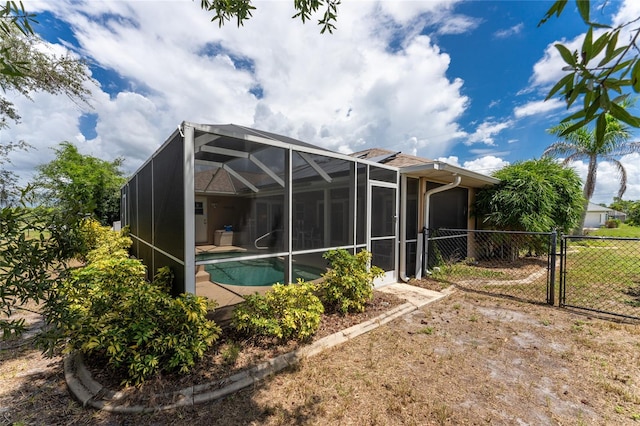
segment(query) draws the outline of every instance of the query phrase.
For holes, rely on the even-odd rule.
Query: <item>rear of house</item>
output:
[[[122,188],[121,223],[129,228],[133,242],[132,253],[147,265],[149,275],[163,265],[169,266],[175,274],[173,293],[190,292],[216,300],[221,305],[232,305],[241,301],[243,295],[264,291],[277,282],[287,283],[302,279],[308,281],[320,278],[327,265],[321,255],[329,249],[342,248],[354,253],[364,249],[372,251],[373,263],[386,272],[377,285],[395,282],[421,272],[419,253],[421,230],[426,222],[430,227],[473,228],[475,224],[469,214],[476,188],[495,183],[495,179],[443,163],[383,150],[368,150],[348,156],[317,147],[288,137],[235,125],[207,125],[184,122]]]

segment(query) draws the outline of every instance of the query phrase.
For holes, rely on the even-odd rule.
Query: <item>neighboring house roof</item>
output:
[[[587,213],[607,213],[610,217],[625,218],[626,214],[623,212],[618,211],[608,207],[603,206],[590,202],[589,201],[587,209]]]
[[[605,206],[603,206],[590,202],[589,201],[587,209],[587,212],[613,212],[616,211],[612,209]]]
[[[443,162],[378,148],[373,148],[350,154],[353,156],[400,168],[401,173],[411,177],[425,177],[436,182],[445,183],[453,182],[455,174],[461,176],[461,185],[466,187],[479,188],[489,185],[495,185],[501,180]]]

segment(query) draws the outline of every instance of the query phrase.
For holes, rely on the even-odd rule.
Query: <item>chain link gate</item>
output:
[[[585,236],[563,236],[561,237],[560,258],[559,305],[633,319],[640,319],[640,238],[593,237]]]
[[[454,284],[461,288],[488,294],[512,297],[529,302],[555,304],[555,271],[557,234],[553,232],[542,233],[534,232],[444,229],[427,230],[423,258],[427,272],[431,279]]]
[[[554,231],[546,233],[528,232],[449,229],[438,229],[425,231],[427,243],[424,247],[423,265],[431,279],[456,285],[461,288],[493,295],[507,296],[534,303],[544,303],[585,310],[632,319],[640,319],[640,238],[625,238],[559,235]]]

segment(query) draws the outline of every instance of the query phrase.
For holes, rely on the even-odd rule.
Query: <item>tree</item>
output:
[[[577,224],[582,210],[581,180],[575,171],[565,167],[548,158],[518,162],[497,171],[492,175],[500,180],[500,184],[480,190],[476,196],[475,215],[483,219],[484,223],[492,227],[503,230],[542,232],[548,232],[554,227],[566,232]]]
[[[75,146],[68,142],[62,142],[56,150],[56,158],[49,163],[42,165],[38,167],[38,174],[35,179],[35,185],[40,194],[45,205],[55,207],[67,214],[78,215],[91,215],[98,219],[102,224],[108,225],[119,218],[120,188],[126,180],[120,168],[124,159],[119,158],[111,162],[106,161],[87,155],[80,154]]]
[[[89,91],[85,84],[91,80],[84,62],[67,55],[53,55],[41,39],[34,34],[32,24],[36,24],[35,15],[26,12],[22,3],[7,2],[0,6],[0,87],[3,93],[10,91],[16,92],[30,99],[32,93],[40,91],[58,95],[65,95],[78,102],[88,103]],[[0,146],[0,206],[6,205],[15,200],[15,196],[18,192],[16,174],[4,167],[10,163],[9,154],[16,149],[25,149],[30,146],[25,141],[1,141]],[[12,102],[0,94],[0,130],[7,127],[10,121],[16,123],[20,122],[20,115]]]
[[[41,38],[31,33],[27,32],[17,25],[9,25],[2,29],[2,38],[0,42],[0,86],[3,92],[14,91],[21,94],[30,99],[33,92],[41,91],[57,95],[60,94],[68,96],[76,101],[87,103],[87,97],[90,93],[85,83],[91,80],[85,64],[81,61],[69,55],[58,55],[51,53]],[[20,116],[12,103],[3,96],[0,99],[0,128],[8,126],[8,119],[16,122],[20,121]],[[4,11],[0,9],[0,17]]]
[[[598,144],[602,144],[605,136],[609,115],[633,127],[640,127],[640,118],[632,115],[624,108],[623,103],[628,97],[630,90],[640,94],[640,50],[637,44],[640,28],[628,28],[640,21],[639,17],[615,27],[592,21],[590,0],[575,0],[576,5],[582,19],[588,27],[581,49],[572,51],[560,42],[555,45],[566,65],[563,69],[568,73],[554,85],[547,96],[547,100],[557,95],[563,98],[569,109],[576,101],[581,100],[582,104],[578,111],[564,118],[562,123],[572,123],[563,128],[560,136],[565,136],[595,120],[594,138]],[[553,16],[560,17],[569,0],[557,0],[549,9],[538,25],[542,25]],[[624,31],[628,31],[630,36],[627,45],[619,39],[621,35],[625,38]],[[611,3],[605,2],[604,7]]]
[[[640,200],[635,201],[627,200],[623,200],[619,197],[615,197],[613,203],[609,207],[617,211],[622,212],[626,214],[626,218],[625,223],[629,225],[640,226]]]
[[[252,17],[252,13],[256,9],[251,0],[201,0],[201,8],[214,14],[212,21],[218,21],[219,26],[223,26],[227,21],[236,20],[238,26],[242,26],[246,20]],[[321,33],[327,32],[332,33],[335,28],[335,23],[337,20],[337,8],[340,4],[342,0],[294,0],[294,7],[296,11],[292,18],[299,18],[304,24],[323,7],[324,12],[317,24],[321,26]]]
[[[603,160],[611,162],[615,165],[619,173],[620,187],[617,197],[621,198],[626,190],[627,174],[623,165],[616,157],[635,152],[640,152],[640,142],[628,142],[632,135],[628,126],[616,119],[613,115],[605,114],[606,124],[604,133],[600,140],[596,135],[598,129],[588,130],[585,126],[567,132],[567,129],[574,127],[571,122],[563,123],[550,129],[550,133],[564,138],[550,146],[544,151],[543,156],[564,156],[563,164],[579,160],[588,160],[588,170],[583,190],[584,206],[579,226],[576,231],[582,232],[586,216],[587,206],[594,193],[597,173],[598,161]]]
[[[25,329],[24,319],[11,319],[12,313],[18,310],[30,310],[23,305],[29,301],[47,305],[55,301],[58,296],[57,288],[64,280],[68,271],[66,260],[74,256],[83,249],[84,243],[82,236],[77,233],[77,218],[66,217],[55,211],[42,207],[31,208],[22,203],[14,207],[5,207],[0,210],[0,295],[0,329],[3,338],[21,334]]]
[[[32,23],[36,23],[35,19],[35,15],[26,12],[21,1],[19,5],[12,1],[8,1],[4,5],[0,5],[0,32],[3,38],[12,36],[15,31],[20,31],[24,36],[33,35]],[[3,48],[0,52],[0,74],[13,75],[21,75],[26,68],[23,63],[15,62],[11,51]]]
[[[0,145],[0,208],[1,208],[13,205],[19,198],[18,182],[17,177],[14,172],[4,169],[3,165],[11,163],[9,156],[9,152],[19,149],[27,149],[29,145],[23,141],[16,143],[11,142]]]

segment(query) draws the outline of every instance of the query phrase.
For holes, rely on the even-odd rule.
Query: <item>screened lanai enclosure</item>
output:
[[[172,293],[190,292],[216,300],[221,306],[242,302],[242,296],[266,289],[274,284],[318,279],[328,266],[321,254],[332,248],[343,248],[353,253],[365,248],[373,253],[372,263],[387,271],[386,281],[397,280],[398,223],[399,201],[398,196],[399,168],[325,150],[291,138],[235,125],[203,125],[184,122],[173,134],[135,174],[122,189],[121,217],[123,226],[128,226],[133,241],[132,254],[146,263],[150,277],[161,266],[169,266],[176,276]]]

